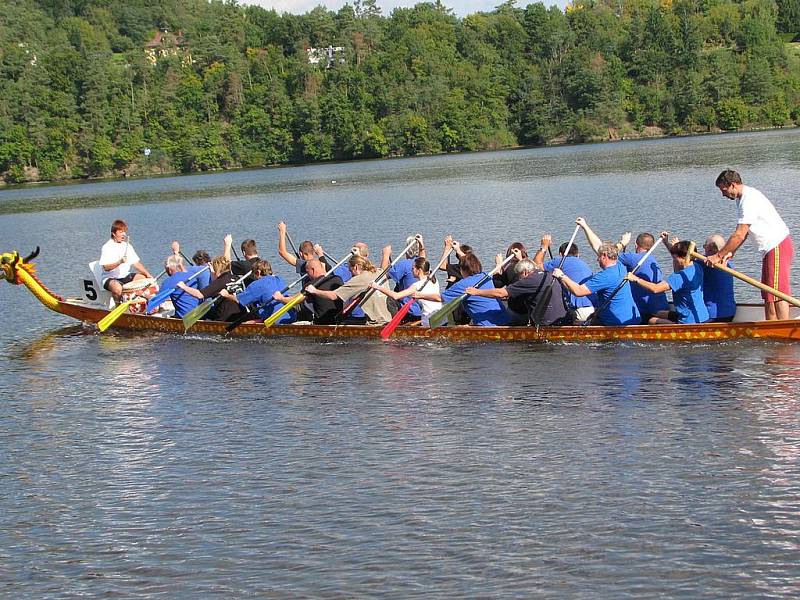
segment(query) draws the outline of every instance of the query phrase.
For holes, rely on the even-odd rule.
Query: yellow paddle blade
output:
[[[100,332],[104,332],[107,329],[123,314],[127,311],[133,300],[128,300],[118,305],[97,323],[97,326]]]
[[[290,301],[269,317],[264,322],[264,327],[269,328],[276,322],[286,313],[299,303],[305,299],[305,295],[301,292],[291,298]]]
[[[186,332],[208,313],[215,304],[215,299],[208,298],[182,317],[185,332]]]

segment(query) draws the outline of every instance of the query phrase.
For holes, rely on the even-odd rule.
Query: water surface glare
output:
[[[800,589],[800,427],[798,420],[800,345],[769,342],[705,344],[455,344],[416,342],[285,340],[221,340],[195,335],[98,333],[45,310],[23,289],[0,282],[0,304],[4,309],[0,343],[0,596],[12,598],[118,597],[127,598],[550,598],[796,598]],[[713,231],[729,232],[735,225],[735,208],[712,187],[719,170],[732,166],[773,199],[793,232],[800,228],[796,186],[800,169],[800,133],[792,131],[334,165],[0,191],[0,250],[43,248],[37,263],[44,282],[58,293],[77,294],[85,265],[95,257],[114,217],[125,217],[142,260],[155,271],[175,238],[189,254],[200,246],[218,252],[223,234],[255,238],[282,276],[292,275],[275,253],[275,221],[286,218],[295,241],[311,237],[341,255],[356,238],[368,241],[374,253],[387,241],[399,248],[407,234],[421,231],[438,254],[441,235],[449,231],[476,247],[485,264],[517,238],[534,247],[545,230],[563,242],[580,214],[606,236],[665,228],[698,240]],[[739,268],[756,275],[755,254],[749,246],[736,257]],[[741,286],[739,296],[755,301],[757,294]]]

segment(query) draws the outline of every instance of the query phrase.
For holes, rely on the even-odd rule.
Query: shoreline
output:
[[[0,178],[0,192],[7,190],[16,190],[37,187],[52,187],[119,181],[156,179],[168,177],[187,176],[229,172],[270,169],[292,168],[315,165],[342,164],[371,161],[443,156],[454,156],[480,153],[584,146],[585,145],[612,144],[628,142],[700,137],[720,135],[767,132],[800,129],[800,125],[757,127],[729,131],[715,130],[704,132],[685,132],[670,134],[663,133],[650,135],[643,134],[614,136],[610,128],[608,138],[588,140],[580,142],[558,141],[540,145],[521,145],[483,149],[467,152],[443,152],[428,154],[407,155],[306,162],[292,162],[269,165],[242,167],[235,167],[198,171],[183,172],[176,170],[152,170],[148,172],[138,172],[128,175],[123,172],[107,176],[28,181],[23,183],[9,184]],[[651,131],[661,128],[647,127]]]

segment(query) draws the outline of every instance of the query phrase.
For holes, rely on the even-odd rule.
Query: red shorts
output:
[[[762,282],[788,295],[791,295],[790,280],[790,275],[791,263],[793,255],[793,247],[791,236],[787,236],[778,246],[770,251],[764,256],[762,266]],[[767,292],[763,291],[761,293],[765,302],[772,302],[780,299]]]

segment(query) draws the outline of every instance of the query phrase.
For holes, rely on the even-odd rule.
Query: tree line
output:
[[[800,45],[791,42],[800,31],[800,3],[795,0],[577,0],[564,11],[538,3],[522,7],[510,0],[492,10],[459,18],[439,1],[394,10],[386,17],[373,0],[357,0],[334,12],[320,6],[300,16],[215,0],[9,0],[0,14],[0,175],[9,182],[179,171],[188,172],[302,162],[467,151],[507,147],[800,124]]]

